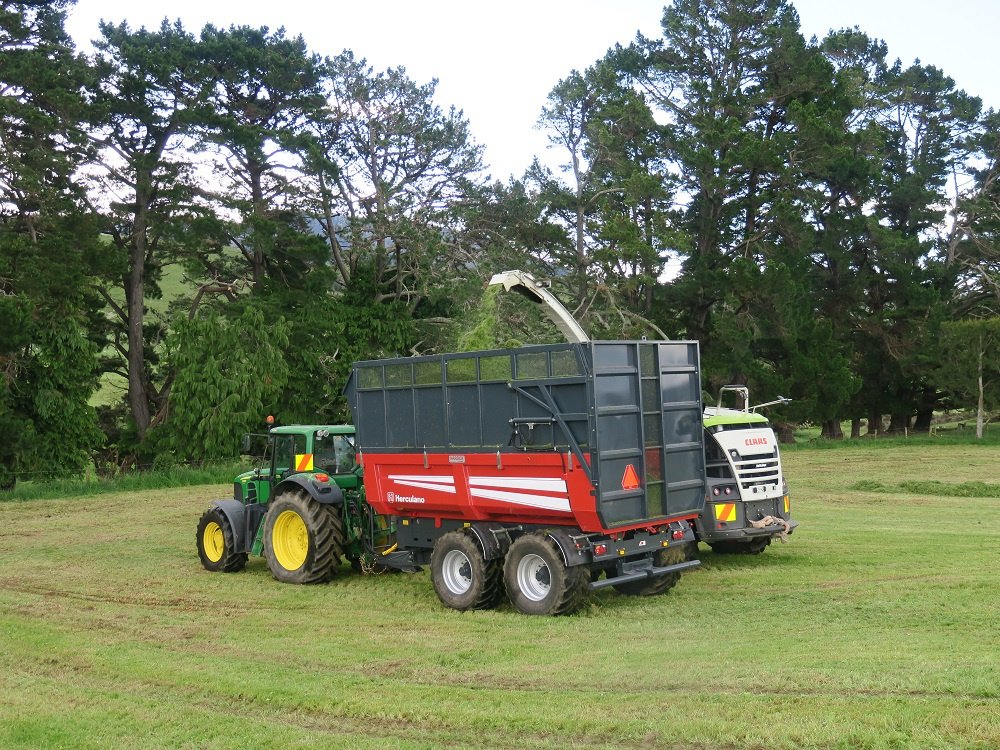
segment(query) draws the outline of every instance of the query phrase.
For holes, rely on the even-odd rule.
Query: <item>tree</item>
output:
[[[939,342],[940,364],[936,373],[936,382],[951,393],[959,400],[976,400],[976,437],[980,440],[983,436],[986,409],[1000,407],[1000,318],[985,319],[972,319],[945,323],[941,330],[942,334]]]
[[[146,300],[159,295],[157,283],[164,264],[175,259],[184,246],[201,246],[198,218],[206,212],[193,179],[194,166],[192,161],[190,133],[213,82],[201,62],[194,38],[179,23],[164,22],[158,31],[132,30],[126,25],[102,24],[95,69],[97,81],[93,91],[93,137],[102,154],[93,193],[95,209],[101,213],[112,251],[100,290],[117,321],[112,343],[122,360],[128,384],[128,403],[137,438],[140,442],[165,404],[169,391],[169,376],[154,371],[164,330],[147,324]]]
[[[274,414],[278,399],[289,373],[284,353],[289,343],[289,326],[281,321],[267,326],[260,310],[248,306],[240,316],[225,318],[212,308],[203,308],[194,315],[176,321],[167,344],[167,359],[176,375],[168,402],[169,417],[150,437],[157,442],[159,451],[169,451],[178,459],[234,458],[238,449],[240,435],[259,426],[265,413]]]
[[[433,101],[437,81],[421,85],[410,79],[402,67],[376,73],[366,62],[347,51],[328,62],[327,79],[331,116],[319,125],[319,147],[309,165],[317,187],[313,214],[321,225],[338,273],[338,286],[349,287],[360,271],[375,282],[373,302],[400,301],[414,312],[423,301],[447,295],[452,277],[466,274],[472,250],[462,244],[461,206],[481,184],[481,147],[474,143],[464,113],[452,107],[445,111]]]
[[[0,489],[12,488],[19,473],[36,471],[70,473],[83,469],[99,439],[95,412],[87,403],[95,387],[96,348],[87,336],[87,320],[97,305],[86,284],[86,273],[96,251],[96,225],[82,209],[72,175],[87,155],[78,125],[83,103],[77,92],[86,72],[63,29],[65,2],[3,3],[0,9],[0,163],[0,328]]]

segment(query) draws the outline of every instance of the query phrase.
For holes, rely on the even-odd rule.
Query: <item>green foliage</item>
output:
[[[289,336],[290,326],[281,319],[268,321],[260,310],[248,306],[239,317],[228,319],[210,309],[192,319],[178,319],[173,325],[167,348],[167,359],[176,374],[169,397],[169,417],[151,433],[150,438],[160,451],[169,451],[181,459],[231,458],[237,455],[242,434],[259,428],[267,414],[271,413],[289,376],[289,367],[285,354],[290,342]]]
[[[948,322],[942,325],[937,352],[940,363],[935,373],[935,381],[953,396],[955,406],[975,408],[981,387],[985,409],[992,409],[1000,406],[1000,318],[990,318]]]

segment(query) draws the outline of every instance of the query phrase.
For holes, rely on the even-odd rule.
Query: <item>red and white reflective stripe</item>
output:
[[[484,477],[469,477],[470,493],[473,497],[504,502],[524,506],[570,513],[571,509],[566,483],[563,479],[551,478],[516,477],[506,478]],[[540,492],[559,493],[550,495],[536,494]]]
[[[416,488],[434,490],[452,494],[456,494],[455,481],[454,477],[449,476],[427,475],[421,475],[389,475],[388,479],[399,485]]]

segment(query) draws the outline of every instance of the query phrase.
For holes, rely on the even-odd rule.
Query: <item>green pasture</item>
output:
[[[715,750],[826,748],[1000,748],[1000,447],[924,441],[910,444],[853,443],[831,451],[797,448],[784,454],[800,531],[758,558],[717,556],[703,547],[702,565],[665,596],[638,600],[602,590],[581,613],[565,618],[530,618],[508,608],[462,614],[439,606],[426,573],[362,577],[344,569],[336,581],[319,587],[276,584],[259,558],[237,575],[203,572],[195,552],[194,527],[206,504],[230,491],[225,484],[0,503],[0,748],[359,748],[647,748]],[[970,497],[948,493],[957,486],[972,488]]]

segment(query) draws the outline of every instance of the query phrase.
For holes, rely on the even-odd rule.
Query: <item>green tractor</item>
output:
[[[387,519],[374,513],[362,495],[362,469],[357,465],[353,425],[296,425],[272,427],[266,435],[247,435],[244,439],[244,453],[250,453],[255,438],[266,440],[264,452],[254,468],[235,477],[233,499],[216,500],[202,516],[197,527],[197,548],[202,565],[209,571],[236,572],[244,568],[250,555],[263,555],[275,579],[290,583],[315,583],[330,579],[346,557],[355,569],[370,572],[384,570],[379,557],[394,544],[394,531]]]

